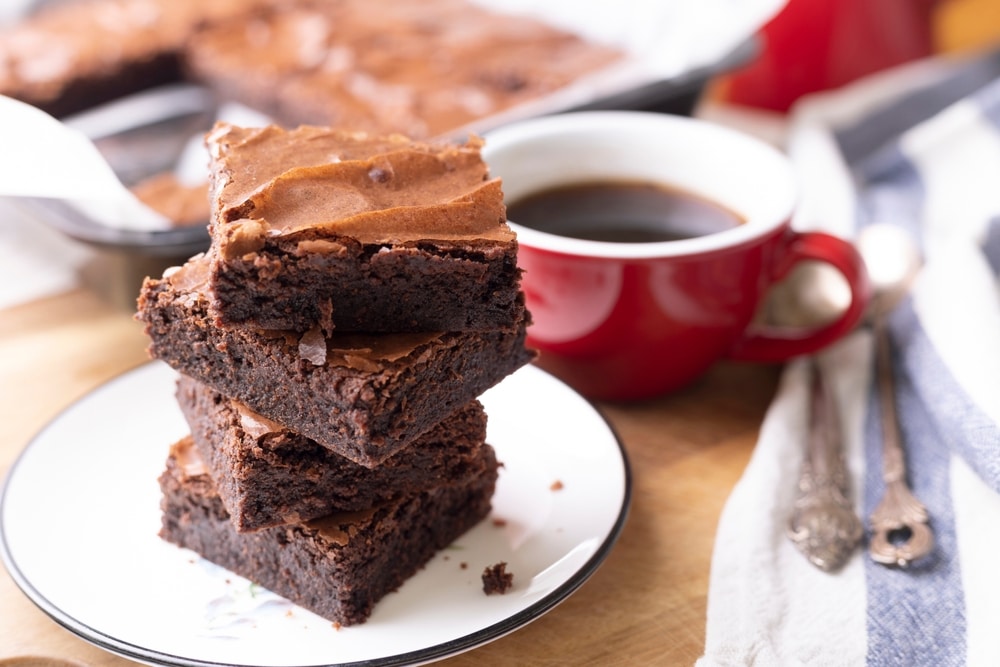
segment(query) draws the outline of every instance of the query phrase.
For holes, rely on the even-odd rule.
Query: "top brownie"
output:
[[[250,325],[260,328],[305,331],[318,326],[327,331],[404,332],[513,330],[522,316],[516,237],[506,223],[500,180],[491,178],[480,154],[481,140],[474,138],[462,145],[413,142],[400,135],[379,136],[306,126],[289,131],[275,126],[250,129],[219,123],[205,139],[211,155],[210,284],[214,316],[221,326]]]

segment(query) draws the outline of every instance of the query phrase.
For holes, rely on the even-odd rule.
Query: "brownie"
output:
[[[365,622],[377,601],[418,571],[439,550],[447,546],[489,514],[497,476],[495,461],[484,473],[461,485],[451,485],[399,499],[362,511],[329,515],[319,519],[247,533],[237,533],[189,437],[173,446],[160,481],[162,492],[162,523],[160,536],[244,577],[333,622],[346,626]]]
[[[17,23],[0,28],[0,93],[34,105],[57,117],[65,116],[146,88],[182,80],[180,54],[187,40],[199,28],[212,22],[243,14],[253,7],[263,5],[266,0],[100,0],[79,0],[59,3],[46,3],[42,9]]]
[[[159,172],[141,180],[129,188],[137,198],[149,207],[162,215],[175,226],[183,226],[206,225],[209,217],[209,207],[206,183],[191,184],[183,182],[171,172]]]
[[[225,100],[236,100],[270,114],[287,126],[305,123],[340,126],[382,132],[399,131],[424,138],[455,130],[470,122],[546,95],[622,58],[622,53],[523,16],[496,14],[465,0],[384,0],[376,3],[369,0],[71,0],[45,3],[42,9],[10,26],[0,27],[0,94],[20,99],[61,117],[146,88],[182,80],[203,82]]]
[[[481,576],[483,586],[483,590],[486,595],[500,594],[504,594],[512,588],[513,584],[513,574],[506,571],[507,562],[499,562],[485,568]]]
[[[474,138],[462,145],[412,142],[400,135],[383,136],[306,126],[288,131],[275,126],[247,129],[220,122],[205,138],[210,152],[211,289],[213,312],[223,326],[250,324],[261,328],[305,331],[318,324],[326,331],[481,331],[516,327],[523,314],[515,234],[507,227],[500,180],[490,178],[480,153],[481,140]]]
[[[167,270],[162,279],[145,279],[140,295],[137,314],[151,340],[150,353],[176,369],[247,405],[250,409],[366,467],[375,467],[424,433],[534,357],[525,346],[526,320],[521,321],[516,331],[325,335],[314,329],[304,334],[247,328],[226,329],[214,325],[205,293],[205,257],[197,256],[182,267]]]
[[[418,438],[413,444],[372,469],[358,465],[256,413],[189,377],[179,378],[177,396],[199,454],[206,463],[222,500],[239,533],[271,526],[312,519],[332,513],[361,510],[391,499],[442,486],[466,483],[471,477],[481,475],[493,459],[479,452],[485,441],[487,417],[480,402],[474,400]]]
[[[198,32],[185,49],[185,65],[191,79],[202,81],[225,96],[266,112],[287,128],[302,124],[345,127],[379,133],[397,132],[424,139],[452,132],[475,121],[548,95],[623,58],[623,52],[585,39],[522,14],[495,12],[467,0],[426,0],[417,4],[408,0],[343,0],[334,3],[300,2],[272,6],[255,13],[251,19],[216,23]]]

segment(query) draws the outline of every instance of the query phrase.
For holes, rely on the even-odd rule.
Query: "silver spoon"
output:
[[[896,226],[875,224],[862,231],[858,240],[859,251],[865,259],[876,294],[872,311],[875,342],[876,373],[882,421],[883,443],[883,479],[886,487],[882,498],[870,518],[872,533],[869,549],[872,559],[881,564],[904,567],[929,553],[933,547],[934,541],[926,508],[913,494],[907,483],[905,458],[895,402],[895,387],[892,372],[891,350],[887,327],[887,316],[909,289],[921,264],[919,254],[911,237]]]
[[[835,399],[825,382],[818,364],[814,361],[811,368],[810,423],[806,454],[802,464],[793,511],[788,524],[788,536],[809,561],[824,571],[836,571],[846,562],[862,537],[863,527],[849,499],[847,470],[844,459],[839,415]]]

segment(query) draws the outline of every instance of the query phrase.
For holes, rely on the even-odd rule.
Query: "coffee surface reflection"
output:
[[[635,181],[600,181],[574,184],[547,189],[526,196],[508,204],[507,218],[517,224],[544,232],[577,239],[623,243],[644,243],[680,240],[708,235],[736,227],[744,221],[739,215],[718,204],[691,193],[656,183]]]

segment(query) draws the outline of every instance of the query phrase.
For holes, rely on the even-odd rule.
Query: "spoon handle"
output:
[[[847,561],[862,536],[863,527],[849,499],[848,478],[844,456],[839,414],[835,400],[824,380],[818,366],[814,361],[810,389],[810,425],[806,453],[801,468],[796,497],[786,534],[810,562],[825,571],[836,571]]]
[[[872,537],[869,547],[870,556],[878,563],[903,567],[930,552],[934,543],[933,534],[928,524],[929,516],[925,507],[913,494],[906,482],[906,466],[895,402],[895,386],[892,373],[891,350],[884,314],[875,317],[874,327],[876,350],[876,372],[882,421],[883,443],[883,477],[886,487],[883,497],[871,516]]]

